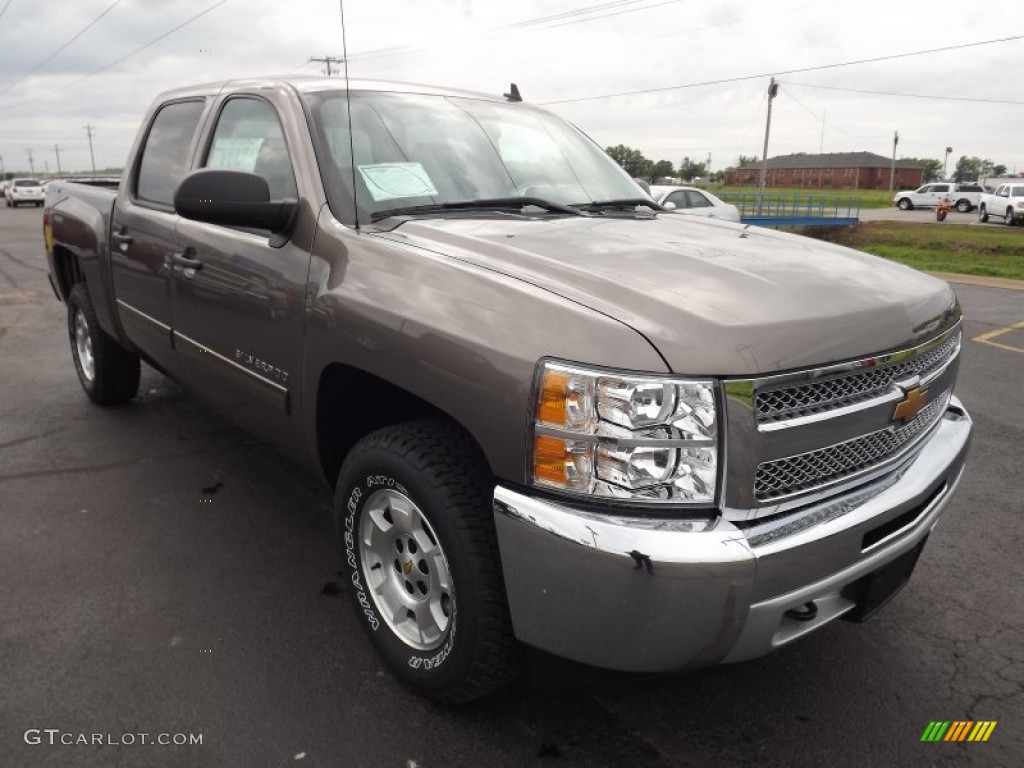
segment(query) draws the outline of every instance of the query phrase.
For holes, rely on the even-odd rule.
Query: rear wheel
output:
[[[493,520],[491,474],[475,443],[454,424],[441,420],[424,420],[389,427],[368,435],[352,449],[340,473],[335,500],[336,529],[356,612],[371,641],[395,677],[416,693],[450,704],[465,703],[485,695],[509,681],[517,670],[519,655],[507,609]]]
[[[86,393],[93,402],[103,405],[115,405],[128,401],[137,394],[140,378],[140,362],[137,356],[123,348],[100,328],[86,284],[80,282],[73,287],[68,298],[68,327],[73,358],[80,382]]]
[[[913,208],[911,201],[907,198],[901,198],[898,202],[897,207],[901,210],[907,211]]]
[[[956,210],[961,213],[967,213],[971,211],[972,206],[969,200],[965,199],[962,199],[956,202]]]

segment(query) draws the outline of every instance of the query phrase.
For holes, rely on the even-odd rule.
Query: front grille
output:
[[[765,502],[827,485],[879,464],[895,456],[936,423],[947,407],[951,394],[949,389],[921,410],[914,420],[898,428],[889,427],[851,440],[799,455],[758,464],[754,481],[754,495],[760,501]]]
[[[957,332],[943,343],[928,351],[901,362],[882,367],[870,367],[863,370],[770,390],[759,391],[756,396],[755,407],[758,423],[768,423],[820,413],[866,401],[884,394],[890,390],[893,384],[916,375],[923,377],[939,369],[957,355],[961,341],[961,333]]]

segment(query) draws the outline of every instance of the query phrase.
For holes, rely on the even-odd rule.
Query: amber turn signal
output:
[[[566,422],[566,413],[569,384],[569,374],[563,371],[549,369],[544,371],[541,384],[541,389],[537,407],[537,419],[541,422],[554,425],[564,426]]]
[[[566,440],[549,436],[539,435],[535,437],[533,456],[533,466],[534,479],[562,487],[566,486],[566,463],[572,461],[572,455],[567,451]]]

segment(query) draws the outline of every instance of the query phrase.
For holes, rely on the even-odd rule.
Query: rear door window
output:
[[[174,191],[188,169],[189,151],[204,108],[204,101],[189,101],[169,104],[160,109],[153,122],[145,144],[139,166],[136,189],[136,195],[140,200],[170,207],[172,203]]]

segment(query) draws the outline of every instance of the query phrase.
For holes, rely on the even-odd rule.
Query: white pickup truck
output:
[[[979,206],[983,188],[977,184],[956,184],[947,182],[926,184],[915,190],[906,190],[900,191],[893,197],[893,202],[900,210],[910,210],[923,207],[935,207],[941,198],[948,197],[956,210],[962,213],[967,213]]]
[[[1016,220],[1024,218],[1024,181],[1017,183],[1000,185],[993,194],[986,193],[982,195],[979,207],[979,217],[981,222],[987,222],[991,216],[1002,218],[1007,226],[1013,225]]]

